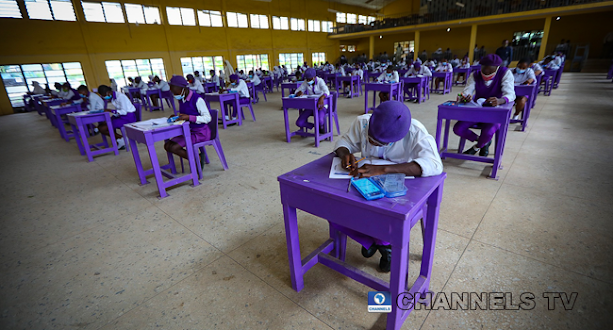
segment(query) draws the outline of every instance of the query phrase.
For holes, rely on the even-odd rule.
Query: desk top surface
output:
[[[330,167],[334,156],[332,153],[278,177],[278,181],[283,185],[300,190],[305,194],[320,194],[348,205],[362,208],[367,207],[380,213],[395,217],[403,218],[413,210],[414,206],[419,205],[442,183],[446,177],[446,173],[439,175],[425,178],[405,179],[405,185],[408,190],[406,195],[395,198],[384,198],[372,201],[366,201],[353,186],[350,192],[347,192],[349,181],[348,179],[329,179]]]

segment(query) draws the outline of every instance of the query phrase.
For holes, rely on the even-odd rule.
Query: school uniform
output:
[[[135,84],[134,88],[139,88],[140,90],[141,95],[146,95],[146,92],[148,88],[148,86],[145,82],[141,80],[140,83],[136,84]]]
[[[315,95],[320,96],[324,94],[327,96],[331,94],[324,80],[318,77],[314,77],[315,82],[311,86],[305,80],[296,91],[296,93],[301,92],[305,95]],[[315,125],[308,122],[308,118],[313,115],[313,110],[305,110],[300,111],[299,117],[296,122],[296,125],[300,127],[311,128]],[[319,122],[319,126],[324,125],[325,121],[325,109],[318,109]]]
[[[514,68],[512,71],[514,79],[515,84],[524,84],[527,80],[532,79],[534,84],[535,80],[536,82],[536,77],[534,72],[531,68],[527,68],[523,73],[520,73],[518,69]]]
[[[195,78],[193,83],[188,83],[189,90],[196,91],[196,93],[203,94],[204,92],[204,88],[201,82],[196,79]]]
[[[553,60],[547,64],[542,64],[543,68],[550,70],[559,70],[560,66],[555,64],[555,63]]]
[[[252,75],[254,76],[249,78],[254,85],[254,87],[259,85],[261,84],[261,80],[260,79],[257,75]]]
[[[116,108],[112,112],[113,114],[111,118],[113,129],[118,129],[122,127],[126,124],[136,122],[136,110],[134,106],[126,95],[122,93],[117,92],[113,92],[111,100],[112,105]]]
[[[462,94],[466,96],[474,94],[473,99],[476,100],[482,98],[486,99],[491,97],[504,98],[507,103],[514,101],[516,97],[514,89],[514,80],[512,71],[503,66],[499,66],[498,70],[495,76],[492,80],[486,81],[482,78],[481,71],[475,72],[469,76],[466,85]],[[489,123],[481,123],[482,128],[480,137],[469,129],[479,122],[458,121],[453,128],[455,134],[470,141],[477,141],[477,148],[483,148],[492,138],[501,125],[500,123],[495,124]]]
[[[421,76],[427,76],[431,77],[433,75],[432,74],[429,68],[425,66],[420,66],[420,69],[418,70],[417,71],[413,65],[405,74],[404,77]]]
[[[460,64],[460,60],[458,59],[452,59],[452,61],[451,59],[449,63],[454,67],[454,68],[459,66]]]
[[[245,98],[249,99],[250,97],[249,89],[245,81],[241,79],[239,79],[237,84],[236,86],[231,88],[230,90],[235,91],[238,93],[240,98]]]
[[[97,111],[104,110],[105,108],[104,100],[97,94],[92,92],[90,92],[87,97],[87,107],[88,111]]]
[[[219,76],[215,75],[213,75],[210,79],[209,81],[212,83],[214,83],[218,88],[220,85],[220,80]]]
[[[399,75],[397,71],[395,69],[389,76],[387,72],[383,72],[377,79],[378,82],[395,82],[393,83],[399,82]]]
[[[363,81],[363,70],[361,69],[355,69],[351,74],[351,75],[355,75],[359,76],[361,81]]]
[[[536,73],[537,71],[541,71],[542,73],[543,69],[542,66],[538,63],[534,63],[529,67]]]
[[[442,62],[440,63],[439,63],[435,70],[437,72],[453,72],[453,68],[451,64],[450,63],[444,64]]]
[[[45,90],[37,83],[36,82],[32,84],[33,88],[32,94],[45,94]]]
[[[207,124],[212,120],[211,116],[207,106],[203,98],[193,90],[191,89],[186,98],[179,100],[179,113],[189,115],[191,138],[192,143],[197,143],[207,141],[211,139],[211,131]],[[186,148],[185,136],[181,135],[173,138],[170,140]]]
[[[195,80],[199,81],[202,84],[204,84],[205,80],[206,79],[202,76],[196,76],[194,75]]]

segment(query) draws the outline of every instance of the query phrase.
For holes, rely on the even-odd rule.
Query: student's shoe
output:
[[[485,146],[480,149],[479,154],[480,156],[487,157],[489,154],[489,148],[492,142],[491,139]]]
[[[116,140],[118,149],[125,149],[125,143],[123,138],[120,138]]]
[[[521,120],[520,116],[521,118],[521,116],[519,113],[517,116],[516,114],[513,118],[513,120]]]
[[[373,256],[378,250],[379,246],[373,243],[369,249],[367,249],[364,247],[362,247],[361,251],[362,255],[366,258],[369,258]]]
[[[390,272],[391,264],[391,245],[386,245],[388,246],[379,246],[379,251],[382,255],[380,260],[379,267],[380,271],[385,273]]]
[[[480,150],[474,146],[472,147],[467,150],[463,152],[463,154],[474,155]]]

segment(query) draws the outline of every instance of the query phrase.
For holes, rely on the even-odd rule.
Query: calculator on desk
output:
[[[378,186],[369,178],[363,178],[356,180],[352,180],[351,184],[355,187],[366,200],[372,200],[379,199],[385,197],[384,191]]]

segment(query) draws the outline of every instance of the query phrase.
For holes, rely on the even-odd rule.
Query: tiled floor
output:
[[[78,153],[75,142],[64,142],[46,119],[33,113],[0,117],[0,138],[3,142],[0,200],[0,329],[331,329],[384,329],[386,315],[366,313],[368,288],[318,265],[305,276],[305,289],[298,294],[291,289],[277,176],[330,152],[334,144],[327,142],[315,149],[311,138],[294,138],[291,144],[286,144],[279,92],[264,102],[254,105],[258,122],[247,119],[244,125],[219,132],[230,167],[225,173],[213,151],[200,187],[184,184],[170,190],[170,197],[159,201],[155,183],[140,187],[131,154],[98,156],[92,164]],[[566,74],[551,97],[540,96],[526,133],[510,129],[499,181],[485,179],[491,167],[479,163],[445,160],[446,178],[431,291],[450,294],[454,292],[511,292],[515,304],[523,292],[535,293],[534,310],[513,310],[419,310],[412,313],[402,329],[605,329],[613,322],[613,204],[613,85],[600,74]],[[316,248],[327,236],[326,221],[298,212],[303,250]],[[453,96],[434,95],[426,104],[408,104],[414,116],[434,134],[437,105]],[[339,100],[341,130],[346,130],[353,119],[363,111],[363,98]],[[363,259],[357,243],[349,242],[347,261],[384,279],[389,276],[375,272],[379,258]],[[555,310],[549,310],[543,292],[579,293],[572,310],[565,310],[558,298]],[[416,276],[420,260],[421,239],[412,240],[410,277]],[[145,119],[161,115],[145,113]]]

